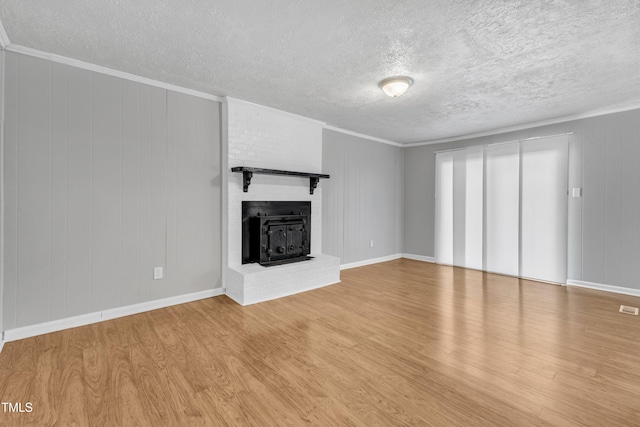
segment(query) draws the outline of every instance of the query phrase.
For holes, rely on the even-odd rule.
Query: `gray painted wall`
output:
[[[323,252],[340,258],[341,265],[400,253],[402,248],[402,148],[324,129],[323,134],[323,172],[331,175],[330,179],[322,181],[323,207],[322,242]],[[370,248],[370,240],[374,240],[374,247]]]
[[[6,97],[4,163],[5,216],[4,329],[10,329],[101,310],[220,287],[221,190],[220,161],[220,108],[218,103],[23,55],[6,53]],[[154,266],[165,267],[165,279],[153,281],[152,274]]]
[[[640,109],[508,133],[441,144],[404,148],[404,174],[405,199],[404,214],[404,252],[419,255],[434,256],[434,210],[435,151],[459,147],[517,140],[526,138],[570,132],[574,133],[570,138],[569,187],[583,187],[583,198],[569,198],[569,265],[568,278],[609,285],[640,289],[640,228],[640,123]]]

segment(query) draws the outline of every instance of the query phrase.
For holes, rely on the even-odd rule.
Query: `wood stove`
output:
[[[309,260],[311,228],[311,201],[242,201],[242,264],[257,262],[264,266],[269,266],[295,262]]]

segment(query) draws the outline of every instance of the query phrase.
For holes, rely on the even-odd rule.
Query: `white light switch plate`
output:
[[[572,188],[572,197],[577,198],[581,197],[582,193],[582,189],[580,188]]]
[[[153,278],[154,280],[158,280],[163,278],[163,267],[155,267],[153,271]]]

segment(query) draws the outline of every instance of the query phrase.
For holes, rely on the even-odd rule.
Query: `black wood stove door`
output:
[[[289,218],[270,219],[267,217],[260,218],[262,234],[261,244],[262,252],[260,258],[260,262],[276,261],[283,259],[306,255],[309,250],[305,251],[306,244],[305,237],[305,220],[297,216]]]
[[[304,244],[303,240],[305,233],[305,228],[304,224],[300,222],[300,223],[288,224],[287,243],[287,251],[290,256],[296,256],[307,255],[304,252]]]

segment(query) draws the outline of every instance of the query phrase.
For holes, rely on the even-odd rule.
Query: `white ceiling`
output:
[[[0,18],[12,43],[221,96],[226,95],[321,120],[333,126],[402,143],[428,141],[606,109],[640,105],[640,1],[636,0],[410,0],[406,1],[350,0],[297,1],[293,0],[179,0],[0,0]],[[379,80],[392,75],[408,75],[416,81],[404,97],[391,99],[376,87]]]

